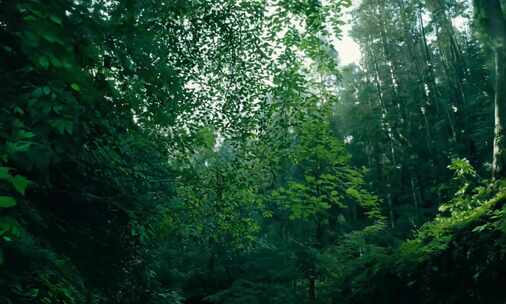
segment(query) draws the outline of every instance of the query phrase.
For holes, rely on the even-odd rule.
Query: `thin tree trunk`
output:
[[[493,150],[493,157],[492,174],[493,178],[501,178],[506,176],[506,143],[505,139],[506,125],[506,60],[505,56],[506,44],[506,19],[502,9],[500,0],[474,0],[475,12],[475,16],[478,20],[492,44],[495,58],[495,94],[494,98],[495,112],[495,126]]]
[[[393,229],[395,228],[395,224],[394,211],[393,205],[391,192],[391,188],[390,184],[386,187],[388,187],[387,199],[389,211],[389,216],[391,228]]]
[[[416,219],[415,217],[415,222],[418,221],[420,216],[419,215],[420,204],[419,199],[417,192],[416,180],[415,179],[413,175],[413,173],[411,173],[411,180],[410,178],[411,189],[413,200],[415,212]]]
[[[506,87],[505,52],[505,47],[499,47],[494,50],[496,63],[495,68],[496,79],[495,86],[495,96],[494,100],[495,110],[495,127],[493,153],[493,178],[499,178],[504,177],[506,172],[506,144],[505,140],[506,122]]]
[[[309,280],[309,299],[309,303],[313,304],[316,303],[316,280],[315,276],[310,276],[308,280]]]

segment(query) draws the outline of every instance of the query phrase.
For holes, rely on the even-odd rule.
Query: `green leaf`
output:
[[[28,22],[32,22],[37,21],[36,17],[32,16],[34,15],[29,15],[22,18],[24,19],[24,20]]]
[[[38,61],[41,66],[45,69],[48,69],[49,67],[49,61],[46,56],[41,56]]]
[[[55,67],[60,68],[62,65],[61,61],[57,58],[53,56],[50,59],[51,64]]]
[[[78,92],[80,92],[80,86],[78,84],[74,83],[72,83],[71,86],[72,89]]]
[[[49,42],[54,43],[61,44],[59,45],[64,45],[64,42],[58,37],[53,34],[55,33],[49,32],[43,32],[41,36],[46,40]]]
[[[72,65],[65,59],[63,59],[62,62],[63,68],[67,69],[71,69],[72,67]]]
[[[16,4],[16,8],[19,12],[24,13],[27,11],[25,7],[25,5],[18,4],[17,6]]]
[[[41,97],[43,95],[43,91],[41,87],[39,87],[32,92],[32,96],[36,98]]]
[[[52,127],[56,129],[59,133],[63,135],[65,132],[69,134],[69,135],[72,134],[73,129],[73,125],[72,121],[60,119],[56,119],[58,120],[50,121],[49,123]]]
[[[16,142],[7,142],[6,145],[6,151],[8,155],[12,155],[17,153],[20,152],[24,152],[28,151],[31,145],[31,142],[25,141],[18,141]]]
[[[16,201],[13,197],[7,196],[0,196],[0,208],[8,208],[13,207],[16,205]]]
[[[56,104],[58,105],[54,105],[52,108],[55,113],[60,114],[61,112],[64,108],[62,105]]]
[[[40,11],[32,8],[28,8],[29,11],[33,14],[38,17],[42,17],[43,15],[44,14]]]
[[[19,224],[13,217],[5,216],[1,216],[0,219],[0,240],[4,240],[8,241],[14,239],[16,239],[20,237],[22,232],[21,228]]]
[[[23,109],[17,106],[16,106],[14,110],[15,115],[16,114],[23,115],[24,113]]]
[[[0,167],[0,180],[8,180],[13,177],[9,174],[9,168],[7,167]]]
[[[23,195],[25,194],[26,188],[27,188],[29,184],[29,180],[23,176],[19,175],[17,175],[12,179],[12,183],[17,192]]]
[[[39,37],[34,34],[33,32],[27,31],[28,32],[24,32],[21,36],[22,39],[25,40],[26,44],[31,47],[37,47],[39,43]]]
[[[20,139],[30,139],[34,137],[35,135],[31,132],[23,130],[19,130],[16,134],[17,138]]]
[[[62,21],[61,18],[60,18],[56,16],[52,15],[48,18],[50,18],[50,20],[59,25],[62,25]]]

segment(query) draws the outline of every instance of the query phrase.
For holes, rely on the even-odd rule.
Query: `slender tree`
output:
[[[490,42],[494,53],[495,67],[495,94],[494,98],[495,118],[495,126],[493,150],[493,159],[492,174],[494,178],[504,177],[506,170],[506,143],[504,139],[506,127],[506,56],[506,18],[504,15],[500,0],[474,0],[475,16],[484,34]]]

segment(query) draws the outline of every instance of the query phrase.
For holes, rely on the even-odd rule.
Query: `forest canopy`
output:
[[[0,304],[106,304],[252,304],[471,303],[500,304],[506,301],[506,147],[506,0],[11,0],[0,0],[0,273]],[[343,65],[337,47],[343,38],[354,40],[361,52],[360,61]]]

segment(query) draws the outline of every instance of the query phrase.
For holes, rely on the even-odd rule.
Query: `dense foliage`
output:
[[[506,3],[502,0],[158,0],[71,0],[0,0],[0,295],[0,303],[130,304],[233,303],[505,303],[506,295],[501,285],[506,278],[506,140]],[[334,46],[342,35],[344,10],[352,6],[351,35],[362,51],[361,63],[342,66]]]

